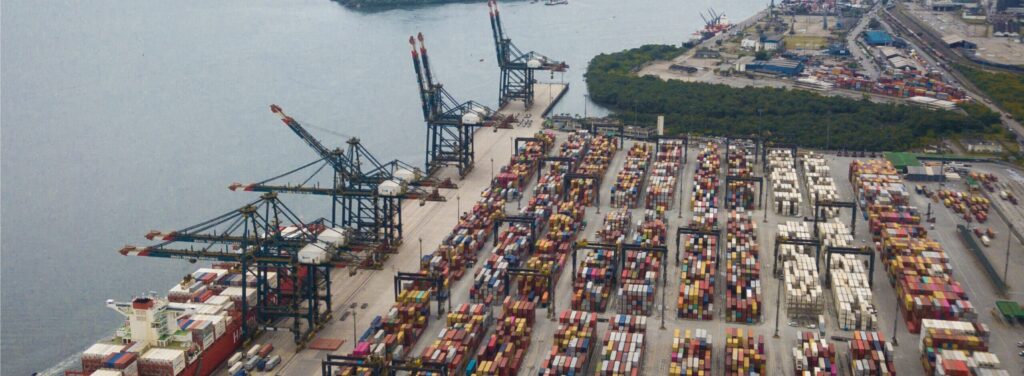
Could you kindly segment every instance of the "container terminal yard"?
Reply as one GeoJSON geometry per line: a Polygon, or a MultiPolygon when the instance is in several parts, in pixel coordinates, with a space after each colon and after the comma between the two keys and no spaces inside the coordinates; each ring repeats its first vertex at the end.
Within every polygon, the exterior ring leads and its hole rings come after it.
{"type": "Polygon", "coordinates": [[[121,248],[122,255],[215,261],[171,288],[166,299],[154,296],[107,304],[128,317],[114,340],[101,342],[85,353],[80,374],[105,375],[377,375],[381,374],[464,375],[738,375],[827,374],[850,375],[1011,375],[1024,369],[1017,342],[1024,338],[1023,279],[1011,273],[1024,265],[1017,233],[1022,213],[1016,203],[1024,180],[1016,171],[998,164],[911,162],[893,156],[843,155],[754,140],[665,135],[659,122],[657,135],[644,140],[624,138],[621,130],[602,126],[568,132],[546,128],[544,118],[570,88],[561,84],[535,83],[534,72],[565,70],[567,65],[533,52],[523,53],[505,36],[496,4],[488,4],[502,81],[497,112],[473,101],[461,102],[433,77],[431,65],[423,35],[409,38],[428,134],[423,170],[398,161],[382,163],[353,138],[344,149],[331,150],[306,131],[300,116],[273,105],[271,111],[322,158],[278,177],[259,182],[231,184],[231,190],[259,197],[251,204],[195,226],[144,234],[152,243],[121,248]],[[288,193],[329,195],[333,217],[304,223],[285,205],[288,193]],[[313,185],[322,170],[330,177],[313,185]]]}

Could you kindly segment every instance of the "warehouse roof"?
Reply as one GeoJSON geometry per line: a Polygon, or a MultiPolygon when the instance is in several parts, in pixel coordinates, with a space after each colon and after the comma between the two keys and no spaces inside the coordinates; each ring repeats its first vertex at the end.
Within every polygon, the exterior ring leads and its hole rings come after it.
{"type": "Polygon", "coordinates": [[[906,170],[910,166],[921,166],[920,162],[917,158],[913,153],[899,152],[885,152],[884,155],[886,159],[890,161],[897,170],[906,170]]]}
{"type": "Polygon", "coordinates": [[[879,30],[870,30],[864,32],[865,39],[868,44],[875,45],[880,45],[889,44],[893,42],[893,38],[885,31],[879,30]]]}

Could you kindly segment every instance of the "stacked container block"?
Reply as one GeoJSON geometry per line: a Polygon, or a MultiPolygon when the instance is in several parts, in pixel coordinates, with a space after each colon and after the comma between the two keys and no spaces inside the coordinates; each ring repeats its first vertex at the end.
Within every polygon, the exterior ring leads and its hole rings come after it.
{"type": "Polygon", "coordinates": [[[726,321],[731,322],[754,323],[761,320],[762,298],[762,288],[760,278],[761,267],[757,237],[757,227],[750,212],[731,211],[727,219],[726,250],[725,254],[726,290],[726,321]]]}
{"type": "Polygon", "coordinates": [[[663,140],[659,145],[651,170],[646,189],[646,200],[645,207],[661,214],[671,208],[675,199],[675,193],[677,181],[681,166],[684,146],[682,140],[663,140]]]}
{"type": "Polygon", "coordinates": [[[609,325],[609,330],[605,333],[596,375],[615,376],[624,375],[637,376],[642,374],[643,368],[647,318],[643,316],[616,315],[611,318],[609,325]]]}
{"type": "Polygon", "coordinates": [[[597,317],[594,313],[568,310],[561,313],[558,320],[559,324],[554,334],[554,342],[547,357],[541,364],[540,369],[537,375],[541,376],[554,375],[580,375],[587,370],[597,341],[596,336],[597,317]]]}
{"type": "Polygon", "coordinates": [[[675,329],[674,334],[671,351],[671,362],[669,366],[669,376],[686,376],[711,375],[713,349],[711,336],[705,329],[685,329],[685,336],[680,336],[680,329],[675,329]]]}
{"type": "Polygon", "coordinates": [[[763,335],[759,335],[755,338],[753,332],[737,328],[726,328],[726,335],[725,364],[725,375],[729,376],[752,375],[766,375],[766,349],[763,335]]]}
{"type": "Polygon", "coordinates": [[[634,208],[638,205],[643,188],[644,180],[646,179],[647,171],[651,163],[652,147],[646,143],[637,143],[627,151],[626,158],[623,167],[617,174],[615,184],[611,188],[611,206],[614,208],[634,208]]]}

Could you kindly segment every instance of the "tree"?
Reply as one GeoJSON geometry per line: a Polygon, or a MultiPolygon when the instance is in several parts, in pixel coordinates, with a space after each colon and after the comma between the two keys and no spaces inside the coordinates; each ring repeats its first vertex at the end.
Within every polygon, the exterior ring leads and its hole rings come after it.
{"type": "Polygon", "coordinates": [[[765,50],[760,50],[755,53],[755,58],[756,60],[760,60],[762,61],[767,60],[770,58],[770,54],[765,50]]]}

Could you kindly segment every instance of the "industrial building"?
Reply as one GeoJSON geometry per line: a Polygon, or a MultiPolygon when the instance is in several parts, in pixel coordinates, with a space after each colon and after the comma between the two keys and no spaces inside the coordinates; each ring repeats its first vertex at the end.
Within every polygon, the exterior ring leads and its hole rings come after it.
{"type": "Polygon", "coordinates": [[[894,41],[893,37],[889,33],[885,31],[879,30],[869,30],[864,32],[864,39],[867,44],[873,46],[885,46],[892,45],[894,41]]]}
{"type": "Polygon", "coordinates": [[[775,59],[768,61],[755,61],[745,64],[745,70],[754,72],[790,76],[794,76],[799,74],[804,70],[804,65],[802,62],[782,59],[775,59]]]}

